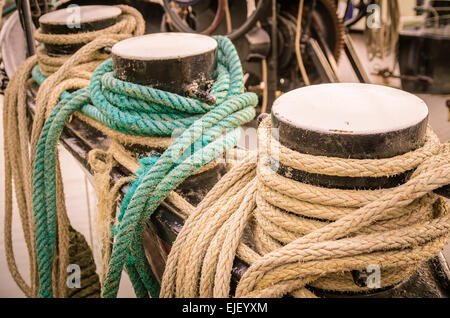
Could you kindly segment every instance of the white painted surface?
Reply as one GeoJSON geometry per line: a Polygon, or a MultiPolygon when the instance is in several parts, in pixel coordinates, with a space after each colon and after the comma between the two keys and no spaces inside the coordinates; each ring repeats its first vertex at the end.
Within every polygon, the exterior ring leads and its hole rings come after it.
{"type": "MultiPolygon", "coordinates": [[[[21,26],[19,16],[17,11],[16,11],[5,21],[0,33],[0,49],[3,61],[7,75],[11,78],[20,64],[26,59],[26,38],[23,30],[21,26]],[[9,54],[7,53],[12,51],[16,54],[9,54]],[[8,45],[4,45],[4,43],[8,43],[8,45]]],[[[34,25],[32,25],[33,33],[35,29],[34,25]]]]}
{"type": "Polygon", "coordinates": [[[114,45],[112,49],[112,54],[125,58],[144,60],[160,60],[180,58],[197,55],[215,50],[217,46],[217,42],[211,37],[203,35],[187,33],[155,33],[132,38],[124,40],[114,45]]]}
{"type": "Polygon", "coordinates": [[[321,132],[330,133],[374,134],[395,131],[413,126],[424,120],[428,114],[428,108],[424,101],[412,94],[399,90],[384,86],[353,83],[339,83],[316,85],[297,89],[283,95],[274,103],[273,111],[276,117],[293,125],[304,129],[321,132]]]}
{"type": "Polygon", "coordinates": [[[113,18],[117,17],[122,13],[121,9],[115,6],[95,5],[84,6],[70,7],[50,12],[40,17],[39,22],[47,24],[55,24],[60,25],[76,23],[76,22],[83,23],[113,18]]]}

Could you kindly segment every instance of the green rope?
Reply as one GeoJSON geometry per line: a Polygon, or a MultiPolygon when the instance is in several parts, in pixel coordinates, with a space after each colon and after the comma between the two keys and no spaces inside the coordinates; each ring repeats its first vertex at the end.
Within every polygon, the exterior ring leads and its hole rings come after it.
{"type": "Polygon", "coordinates": [[[16,6],[15,4],[3,10],[2,15],[3,18],[5,16],[16,10],[16,6]]]}
{"type": "MultiPolygon", "coordinates": [[[[32,70],[32,76],[34,81],[39,85],[41,85],[47,78],[47,77],[43,75],[40,71],[39,65],[35,65],[33,69],[32,70]]],[[[63,92],[62,97],[64,97],[68,94],[67,92],[63,92]]]]}
{"type": "MultiPolygon", "coordinates": [[[[209,105],[198,100],[139,85],[125,82],[113,77],[112,62],[108,60],[99,66],[93,73],[90,86],[70,94],[66,93],[47,119],[39,139],[35,162],[33,180],[33,199],[36,229],[40,297],[52,297],[51,284],[56,232],[56,191],[55,176],[56,146],[64,125],[74,112],[79,111],[112,129],[128,134],[140,136],[172,136],[184,131],[167,150],[145,170],[133,186],[133,193],[127,198],[126,203],[121,209],[121,219],[116,226],[117,233],[104,287],[103,297],[116,297],[124,265],[138,297],[157,297],[159,293],[159,286],[146,259],[142,239],[144,228],[151,215],[168,194],[199,168],[212,161],[237,144],[240,134],[239,127],[253,118],[258,100],[254,93],[244,93],[242,68],[236,51],[230,40],[225,37],[217,37],[218,46],[217,57],[218,61],[217,78],[210,91],[217,101],[216,105],[209,105]]],[[[36,67],[33,71],[33,76],[39,83],[39,71],[36,67]]]]}

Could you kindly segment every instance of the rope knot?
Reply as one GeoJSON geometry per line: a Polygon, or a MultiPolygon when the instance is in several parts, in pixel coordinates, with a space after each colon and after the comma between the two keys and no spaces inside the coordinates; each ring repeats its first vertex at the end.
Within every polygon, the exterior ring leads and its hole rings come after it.
{"type": "Polygon", "coordinates": [[[103,174],[107,172],[109,173],[113,167],[115,162],[111,153],[103,151],[99,149],[95,149],[90,151],[88,156],[89,164],[95,173],[99,174],[103,174]]]}

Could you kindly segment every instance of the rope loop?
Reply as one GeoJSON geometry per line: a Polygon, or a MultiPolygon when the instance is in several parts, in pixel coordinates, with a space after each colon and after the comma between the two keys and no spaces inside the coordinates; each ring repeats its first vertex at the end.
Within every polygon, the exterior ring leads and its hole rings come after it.
{"type": "MultiPolygon", "coordinates": [[[[125,5],[118,5],[122,12],[116,23],[109,27],[100,30],[88,32],[72,34],[48,34],[42,33],[41,29],[37,29],[34,34],[34,38],[39,42],[43,44],[62,45],[78,45],[82,46],[95,40],[100,37],[117,37],[123,39],[130,36],[135,36],[144,34],[145,30],[145,21],[140,13],[135,8],[125,5]]],[[[55,72],[69,59],[71,55],[59,54],[51,54],[46,51],[44,47],[40,47],[36,54],[38,58],[39,70],[43,75],[48,76],[55,72]]],[[[84,61],[80,61],[84,64],[84,68],[92,71],[103,61],[110,56],[104,52],[96,52],[93,57],[89,57],[84,61]]]]}
{"type": "Polygon", "coordinates": [[[379,159],[367,159],[363,160],[357,159],[348,159],[320,156],[316,156],[300,153],[283,146],[276,140],[272,138],[269,142],[266,136],[261,136],[262,142],[266,143],[270,143],[269,151],[272,157],[278,159],[280,163],[295,169],[311,173],[333,176],[377,177],[386,176],[392,176],[416,169],[425,159],[434,156],[441,151],[441,146],[438,138],[429,126],[428,128],[424,145],[416,150],[408,153],[391,158],[379,159]]]}
{"type": "Polygon", "coordinates": [[[95,149],[91,151],[90,151],[88,157],[89,155],[89,164],[95,173],[97,173],[101,174],[111,170],[114,164],[114,162],[112,154],[108,152],[105,152],[99,149],[95,149]]]}

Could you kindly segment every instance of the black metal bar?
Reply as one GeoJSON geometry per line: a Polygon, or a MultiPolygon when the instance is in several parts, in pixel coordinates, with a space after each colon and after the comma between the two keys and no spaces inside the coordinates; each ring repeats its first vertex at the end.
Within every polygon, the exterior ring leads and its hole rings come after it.
{"type": "Polygon", "coordinates": [[[338,67],[333,53],[330,49],[325,39],[321,33],[317,32],[318,43],[319,43],[325,57],[327,61],[327,63],[330,69],[330,74],[332,74],[332,76],[335,82],[341,82],[341,81],[338,74],[338,67]]]}
{"type": "Polygon", "coordinates": [[[18,11],[21,23],[25,34],[27,45],[27,57],[31,56],[35,54],[35,47],[32,27],[33,25],[31,14],[30,4],[28,0],[16,0],[16,4],[18,11]]]}
{"type": "MultiPolygon", "coordinates": [[[[358,8],[358,12],[357,16],[344,22],[345,27],[348,28],[349,28],[357,23],[367,15],[367,10],[369,5],[373,4],[376,2],[374,0],[370,0],[370,2],[366,4],[364,0],[360,0],[356,8],[358,8]]],[[[346,14],[348,13],[347,11],[346,14]]]]}
{"type": "Polygon", "coordinates": [[[318,43],[315,39],[310,37],[306,41],[308,54],[311,58],[318,72],[322,82],[334,83],[338,82],[337,76],[334,71],[321,48],[318,43]]]}
{"type": "Polygon", "coordinates": [[[307,19],[306,22],[303,34],[303,36],[305,36],[309,37],[311,32],[311,25],[313,14],[314,10],[315,11],[317,3],[317,0],[313,0],[311,3],[310,8],[308,11],[307,19]]]}
{"type": "Polygon", "coordinates": [[[370,80],[361,63],[358,57],[351,41],[350,36],[345,31],[344,36],[344,50],[346,54],[346,55],[349,60],[356,75],[361,83],[370,83],[370,80]]]}
{"type": "Polygon", "coordinates": [[[276,98],[276,93],[278,86],[278,29],[277,22],[278,24],[277,11],[277,0],[272,0],[272,12],[271,35],[271,50],[272,50],[268,65],[269,70],[268,71],[268,105],[269,110],[276,98]]]}

